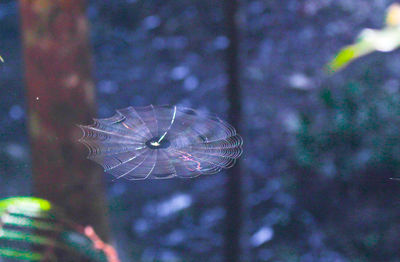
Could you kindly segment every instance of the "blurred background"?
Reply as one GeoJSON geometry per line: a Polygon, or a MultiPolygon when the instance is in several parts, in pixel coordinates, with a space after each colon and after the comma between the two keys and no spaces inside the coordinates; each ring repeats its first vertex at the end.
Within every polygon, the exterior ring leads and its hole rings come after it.
{"type": "MultiPolygon", "coordinates": [[[[240,261],[297,261],[301,262],[400,261],[400,183],[389,179],[400,175],[400,102],[400,52],[375,53],[358,60],[331,77],[324,72],[324,66],[341,47],[352,42],[363,27],[378,28],[384,26],[385,10],[394,1],[382,0],[249,0],[238,3],[235,19],[239,37],[232,39],[230,24],[225,22],[230,13],[223,1],[207,0],[176,1],[168,0],[117,0],[111,1],[89,0],[83,14],[89,22],[87,33],[89,48],[76,55],[79,59],[66,65],[73,67],[80,62],[92,61],[90,68],[95,96],[88,94],[88,106],[75,102],[75,115],[84,114],[79,123],[88,124],[91,117],[110,117],[119,107],[174,104],[214,113],[227,120],[232,120],[233,106],[242,106],[236,125],[244,139],[244,152],[239,170],[241,193],[237,196],[241,214],[239,226],[241,251],[231,251],[240,255],[240,261]],[[234,102],[229,95],[232,68],[238,68],[241,94],[234,102]],[[229,59],[232,45],[238,47],[238,60],[229,59]]],[[[30,19],[37,19],[32,13],[41,14],[50,8],[45,0],[23,1],[1,0],[0,5],[0,55],[6,60],[0,67],[0,197],[37,194],[46,198],[45,188],[61,186],[66,180],[47,180],[51,176],[72,176],[77,186],[95,185],[96,193],[85,195],[89,205],[96,206],[106,237],[116,248],[122,261],[224,261],[228,255],[224,251],[226,226],[232,217],[227,216],[226,194],[230,191],[227,172],[188,180],[176,179],[161,181],[114,181],[95,164],[83,159],[79,167],[97,174],[74,176],[77,172],[68,165],[58,167],[60,172],[48,171],[40,163],[42,155],[36,139],[34,114],[49,98],[43,90],[44,100],[32,90],[41,88],[34,67],[39,65],[57,70],[63,67],[52,60],[35,60],[37,52],[29,47],[30,43],[43,40],[38,37],[44,30],[33,36],[29,34],[30,19]],[[20,3],[38,3],[30,9],[20,7],[20,3]]],[[[69,119],[70,113],[62,108],[55,113],[51,108],[41,115],[69,119]]],[[[60,10],[71,10],[60,23],[73,23],[68,18],[79,5],[70,4],[60,10]]],[[[67,84],[80,86],[78,79],[69,78],[67,84]]],[[[51,78],[58,73],[44,71],[43,78],[51,78]]],[[[40,137],[49,138],[46,129],[41,129],[40,137]]],[[[56,26],[52,29],[55,35],[65,29],[56,26]]],[[[53,52],[65,50],[62,44],[53,52]]],[[[70,43],[61,37],[59,43],[70,43]]],[[[75,158],[84,158],[85,154],[79,154],[75,158]]],[[[53,191],[48,198],[56,198],[53,191]]]]}

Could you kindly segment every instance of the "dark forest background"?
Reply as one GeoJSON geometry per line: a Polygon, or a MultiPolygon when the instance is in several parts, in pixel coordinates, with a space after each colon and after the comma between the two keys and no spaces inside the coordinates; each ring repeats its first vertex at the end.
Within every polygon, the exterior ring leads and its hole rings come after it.
{"type": "MultiPolygon", "coordinates": [[[[232,105],[241,104],[241,119],[237,127],[244,140],[244,153],[241,159],[242,217],[241,238],[241,261],[357,262],[366,261],[400,261],[400,183],[389,179],[400,175],[400,74],[400,52],[375,53],[356,61],[337,74],[329,77],[324,71],[324,66],[342,46],[351,43],[359,31],[364,27],[379,28],[383,26],[386,8],[394,1],[348,0],[268,0],[239,1],[236,17],[239,34],[237,40],[240,89],[240,101],[232,101],[227,91],[232,80],[226,55],[232,45],[226,20],[227,8],[223,1],[207,0],[176,1],[170,0],[115,0],[111,1],[89,0],[87,14],[90,24],[90,43],[93,61],[93,74],[96,90],[97,117],[109,117],[119,108],[152,104],[175,104],[215,113],[225,119],[231,119],[232,105]]],[[[225,226],[233,217],[226,217],[227,173],[223,172],[215,175],[188,180],[175,179],[162,181],[112,182],[108,175],[99,173],[105,184],[107,203],[105,210],[109,218],[111,242],[117,248],[121,261],[224,261],[225,226]]],[[[6,62],[0,66],[0,197],[32,194],[31,153],[27,125],[27,112],[19,5],[17,1],[1,0],[0,5],[0,53],[6,62]]],[[[93,205],[98,204],[98,198],[92,198],[93,205]]],[[[92,168],[101,169],[88,161],[92,168]]]]}

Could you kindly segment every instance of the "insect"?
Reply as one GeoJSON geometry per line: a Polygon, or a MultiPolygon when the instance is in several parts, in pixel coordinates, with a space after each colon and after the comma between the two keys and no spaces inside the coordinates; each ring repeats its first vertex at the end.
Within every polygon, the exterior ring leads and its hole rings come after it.
{"type": "Polygon", "coordinates": [[[130,180],[147,179],[164,179],[174,177],[190,178],[205,174],[212,174],[233,166],[242,153],[242,139],[233,127],[217,117],[200,113],[192,109],[174,106],[155,106],[151,105],[144,107],[130,107],[118,110],[113,117],[102,119],[94,119],[93,125],[79,125],[84,135],[78,140],[89,149],[88,158],[102,165],[105,171],[118,179],[122,178],[130,180]]]}

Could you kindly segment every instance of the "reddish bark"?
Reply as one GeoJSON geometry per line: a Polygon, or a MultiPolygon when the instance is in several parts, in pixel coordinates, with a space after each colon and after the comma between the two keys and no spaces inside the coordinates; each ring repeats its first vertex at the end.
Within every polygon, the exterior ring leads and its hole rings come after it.
{"type": "Polygon", "coordinates": [[[76,142],[77,130],[75,124],[88,122],[93,114],[95,107],[94,86],[91,77],[91,66],[90,51],[88,43],[88,25],[85,13],[85,0],[20,0],[20,5],[25,61],[25,70],[29,119],[29,131],[31,139],[34,192],[37,196],[45,198],[64,208],[68,216],[74,218],[78,224],[92,225],[103,238],[107,235],[106,211],[104,201],[101,171],[85,159],[84,148],[76,142]]]}

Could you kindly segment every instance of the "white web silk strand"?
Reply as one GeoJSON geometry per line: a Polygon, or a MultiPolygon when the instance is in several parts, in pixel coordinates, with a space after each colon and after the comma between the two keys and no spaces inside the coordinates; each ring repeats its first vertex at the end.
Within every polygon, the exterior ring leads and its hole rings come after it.
{"type": "Polygon", "coordinates": [[[163,135],[162,135],[158,141],[159,144],[164,138],[167,134],[171,128],[175,120],[176,116],[177,107],[175,106],[174,105],[174,110],[172,118],[170,125],[163,135]]]}

